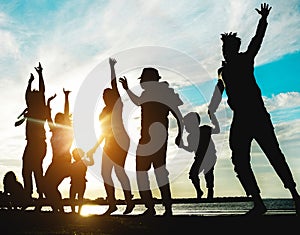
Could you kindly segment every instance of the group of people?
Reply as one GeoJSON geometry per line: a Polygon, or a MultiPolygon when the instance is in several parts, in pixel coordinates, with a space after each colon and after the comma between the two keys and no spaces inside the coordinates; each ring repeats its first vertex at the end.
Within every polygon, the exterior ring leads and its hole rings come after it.
{"type": "MultiPolygon", "coordinates": [[[[254,60],[261,46],[268,25],[267,20],[271,7],[264,2],[259,9],[255,9],[260,16],[256,32],[245,52],[240,52],[241,39],[233,32],[221,34],[221,39],[223,43],[222,49],[224,60],[218,71],[218,81],[207,109],[212,125],[201,125],[201,116],[196,112],[192,111],[183,116],[179,108],[183,103],[179,96],[169,85],[166,81],[160,81],[161,77],[157,69],[150,67],[144,68],[139,79],[143,92],[139,96],[129,89],[127,78],[122,77],[118,80],[134,104],[141,107],[141,124],[140,137],[136,152],[136,176],[140,197],[146,208],[144,215],[152,216],[156,214],[149,178],[149,170],[153,167],[157,183],[165,210],[164,216],[172,215],[172,201],[169,178],[169,173],[166,167],[169,119],[170,113],[176,118],[178,132],[174,142],[178,147],[194,153],[194,161],[190,169],[189,177],[197,193],[197,198],[201,198],[204,194],[200,186],[199,173],[204,172],[207,189],[207,198],[214,198],[214,168],[217,157],[212,135],[220,133],[220,128],[215,114],[221,101],[223,92],[226,91],[229,106],[234,113],[230,130],[229,143],[232,155],[231,159],[238,178],[247,195],[252,197],[254,206],[246,215],[260,215],[265,213],[267,209],[260,195],[260,191],[251,167],[250,147],[253,140],[258,143],[295,202],[296,213],[300,214],[300,199],[292,173],[279,146],[269,114],[266,109],[262,98],[260,89],[256,82],[254,75],[254,60]],[[183,131],[188,132],[186,145],[183,140],[183,131]]],[[[104,214],[109,215],[118,209],[116,205],[115,188],[112,178],[113,169],[121,184],[126,202],[126,208],[123,214],[130,214],[135,207],[132,197],[131,183],[124,168],[130,143],[130,139],[127,133],[122,119],[123,103],[118,90],[115,66],[117,62],[114,58],[110,58],[109,62],[111,73],[111,88],[104,89],[103,98],[105,105],[99,117],[102,130],[101,135],[93,147],[85,153],[82,149],[76,148],[71,153],[70,149],[73,141],[72,125],[68,98],[70,91],[64,90],[65,100],[64,113],[57,113],[53,122],[51,115],[50,101],[57,95],[51,97],[45,102],[45,87],[43,79],[41,65],[35,68],[39,76],[39,90],[31,90],[31,84],[35,76],[31,74],[26,92],[26,101],[27,107],[22,114],[26,120],[26,136],[27,144],[24,152],[22,173],[26,194],[30,197],[32,193],[32,172],[35,178],[39,197],[46,195],[55,211],[63,211],[63,206],[58,202],[61,198],[58,187],[64,178],[71,176],[70,198],[75,198],[76,192],[82,200],[85,188],[85,173],[88,165],[93,164],[93,156],[100,144],[104,142],[101,174],[103,179],[109,206],[104,214]],[[52,162],[43,175],[42,164],[47,150],[44,124],[47,120],[51,131],[52,162]]],[[[22,123],[23,119],[16,124],[22,123]]]]}

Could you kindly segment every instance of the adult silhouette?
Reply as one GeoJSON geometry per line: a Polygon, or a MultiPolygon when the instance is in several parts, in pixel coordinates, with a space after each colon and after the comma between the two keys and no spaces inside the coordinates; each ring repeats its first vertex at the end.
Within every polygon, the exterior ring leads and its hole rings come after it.
{"type": "Polygon", "coordinates": [[[54,121],[52,120],[51,115],[51,111],[50,104],[51,100],[55,98],[56,94],[48,99],[47,104],[48,108],[48,122],[50,130],[52,134],[50,141],[52,149],[52,160],[45,173],[44,178],[44,189],[46,196],[47,200],[51,205],[54,212],[64,212],[63,206],[61,200],[62,199],[61,194],[58,188],[61,182],[67,177],[71,176],[71,160],[72,158],[70,150],[73,142],[73,130],[72,125],[71,116],[69,112],[69,95],[70,91],[63,89],[65,100],[64,109],[64,113],[58,112],[55,116],[54,121]]]}
{"type": "Polygon", "coordinates": [[[45,87],[43,75],[43,69],[40,63],[35,69],[38,74],[39,78],[39,83],[38,90],[34,89],[32,91],[32,83],[34,80],[34,76],[31,72],[26,91],[25,98],[27,107],[19,117],[21,116],[25,117],[15,124],[17,126],[21,124],[26,119],[26,146],[23,154],[22,161],[22,174],[24,185],[24,189],[27,197],[32,197],[33,189],[33,175],[34,177],[36,186],[39,198],[43,197],[42,183],[43,177],[43,161],[45,157],[47,148],[46,139],[46,134],[44,125],[47,119],[47,108],[45,100],[45,87]]]}
{"type": "Polygon", "coordinates": [[[206,183],[207,193],[207,199],[212,199],[214,195],[214,170],[217,158],[215,145],[211,135],[220,133],[220,129],[218,121],[215,114],[209,114],[210,119],[213,125],[214,126],[206,125],[201,125],[201,119],[200,115],[196,112],[189,112],[183,117],[183,121],[185,129],[188,133],[187,138],[187,145],[181,143],[180,147],[186,150],[195,154],[194,161],[191,166],[189,173],[189,178],[192,182],[197,194],[197,198],[199,199],[203,196],[203,192],[201,189],[199,174],[203,172],[206,183]]]}
{"type": "Polygon", "coordinates": [[[123,105],[117,86],[115,70],[115,64],[118,62],[113,58],[109,58],[109,61],[111,73],[111,88],[106,88],[103,93],[103,98],[105,105],[100,114],[99,117],[101,128],[101,134],[93,148],[90,149],[87,154],[88,156],[95,153],[100,144],[105,140],[102,157],[102,163],[101,174],[104,181],[104,186],[106,191],[109,207],[103,215],[109,215],[117,210],[114,184],[112,178],[112,170],[114,169],[116,175],[121,184],[127,206],[123,214],[131,213],[134,208],[133,198],[130,181],[124,168],[130,144],[130,139],[124,126],[122,117],[123,105]]]}
{"type": "Polygon", "coordinates": [[[251,158],[250,154],[251,144],[254,139],[257,142],[268,159],[283,183],[285,188],[289,190],[295,202],[297,214],[300,214],[300,197],[296,189],[296,185],[289,167],[279,145],[270,116],[266,109],[261,95],[261,91],[255,80],[254,72],[254,60],[260,48],[268,25],[267,18],[272,7],[263,2],[260,9],[255,9],[261,17],[258,24],[255,36],[252,39],[245,52],[239,52],[241,41],[236,35],[236,33],[227,33],[221,34],[221,39],[223,43],[222,50],[224,59],[222,67],[218,69],[219,78],[223,81],[219,80],[216,88],[220,92],[215,92],[209,107],[210,112],[214,113],[220,100],[220,96],[225,88],[228,98],[227,102],[233,112],[233,117],[230,130],[229,142],[232,153],[232,160],[237,176],[247,195],[251,195],[255,206],[245,214],[248,215],[260,215],[265,213],[267,209],[261,197],[259,188],[254,174],[251,167],[251,158]]]}
{"type": "Polygon", "coordinates": [[[148,171],[153,166],[157,182],[165,209],[164,215],[168,216],[172,214],[172,203],[169,179],[169,173],[166,167],[166,156],[168,141],[168,133],[169,121],[168,116],[170,112],[176,118],[178,130],[178,134],[175,140],[176,145],[180,145],[182,138],[183,125],[182,120],[182,115],[178,107],[184,103],[169,85],[167,82],[160,82],[159,79],[161,79],[157,69],[149,67],[151,68],[144,68],[140,78],[140,84],[143,89],[142,95],[138,96],[136,95],[129,89],[126,77],[120,78],[119,80],[133,103],[141,107],[141,127],[139,143],[136,152],[136,170],[138,187],[141,198],[147,209],[142,215],[153,216],[156,214],[152,193],[150,187],[148,171]]]}

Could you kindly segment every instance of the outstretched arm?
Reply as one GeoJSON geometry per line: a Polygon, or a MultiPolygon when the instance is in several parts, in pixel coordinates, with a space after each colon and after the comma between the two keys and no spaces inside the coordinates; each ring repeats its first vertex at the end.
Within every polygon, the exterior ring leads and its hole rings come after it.
{"type": "Polygon", "coordinates": [[[268,24],[267,22],[267,18],[269,14],[272,7],[269,7],[269,5],[265,3],[263,3],[262,5],[261,3],[261,8],[260,10],[256,8],[255,10],[261,15],[261,18],[260,19],[257,27],[255,36],[254,36],[249,44],[247,51],[249,53],[254,57],[255,57],[259,50],[261,46],[263,39],[265,35],[266,29],[268,24]]]}
{"type": "Polygon", "coordinates": [[[93,156],[94,152],[95,153],[99,146],[102,142],[104,140],[104,136],[102,135],[101,135],[94,146],[87,152],[87,156],[89,157],[93,156]]]}
{"type": "Polygon", "coordinates": [[[128,87],[128,84],[127,79],[124,75],[124,77],[119,78],[119,82],[121,83],[123,87],[126,91],[131,100],[134,104],[139,106],[140,104],[141,106],[141,98],[134,94],[128,87]]]}
{"type": "Polygon", "coordinates": [[[212,134],[219,134],[220,132],[220,128],[219,123],[214,113],[210,113],[208,110],[208,114],[212,123],[214,126],[214,128],[212,130],[212,134]]]}

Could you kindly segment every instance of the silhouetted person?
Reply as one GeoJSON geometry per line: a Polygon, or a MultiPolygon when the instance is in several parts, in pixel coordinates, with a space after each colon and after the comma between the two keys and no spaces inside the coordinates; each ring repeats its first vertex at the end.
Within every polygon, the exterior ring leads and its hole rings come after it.
{"type": "MultiPolygon", "coordinates": [[[[268,25],[267,18],[271,9],[268,4],[263,3],[260,10],[255,9],[261,16],[257,28],[256,33],[245,52],[239,52],[241,41],[236,35],[236,33],[225,33],[220,36],[223,43],[222,49],[224,58],[223,65],[218,71],[224,83],[229,105],[233,112],[233,117],[230,132],[229,142],[232,153],[232,160],[237,176],[247,195],[251,195],[254,203],[254,207],[246,215],[260,215],[265,213],[267,209],[260,195],[260,191],[250,164],[251,159],[250,154],[252,140],[255,140],[263,151],[283,183],[285,188],[289,190],[295,202],[297,214],[300,214],[300,197],[296,189],[296,185],[284,155],[281,150],[275,134],[273,125],[271,121],[270,116],[266,109],[261,95],[261,91],[256,82],[254,75],[254,60],[260,48],[268,25]]],[[[210,112],[214,113],[221,95],[224,89],[221,82],[217,82],[220,89],[221,88],[220,92],[215,92],[215,96],[212,97],[212,104],[209,108],[210,112]]]]}
{"type": "Polygon", "coordinates": [[[129,178],[124,168],[127,155],[130,144],[130,139],[125,129],[122,117],[123,105],[117,86],[115,68],[116,60],[109,57],[109,61],[111,73],[111,88],[106,88],[103,93],[103,98],[105,105],[100,114],[99,117],[101,128],[101,135],[93,148],[89,150],[88,155],[94,153],[102,142],[105,141],[102,157],[102,163],[101,174],[103,179],[109,205],[109,207],[103,215],[109,215],[117,210],[114,183],[112,179],[112,170],[114,169],[116,175],[121,184],[127,206],[123,214],[131,213],[134,208],[133,196],[131,190],[131,186],[129,178]]]}
{"type": "Polygon", "coordinates": [[[52,208],[54,212],[64,212],[62,203],[62,199],[61,194],[58,187],[63,180],[71,175],[71,160],[72,158],[70,150],[73,142],[73,130],[72,125],[71,116],[69,112],[69,95],[70,91],[63,89],[65,100],[64,109],[64,113],[59,112],[55,115],[54,122],[51,117],[50,101],[55,98],[56,94],[48,99],[47,105],[49,108],[49,119],[48,121],[50,130],[52,134],[50,141],[52,149],[52,160],[46,171],[44,178],[45,184],[45,191],[47,200],[51,203],[52,208]]]}
{"type": "Polygon", "coordinates": [[[25,210],[29,202],[29,198],[25,191],[25,190],[22,184],[18,181],[16,176],[14,172],[12,171],[8,171],[4,176],[3,181],[4,191],[3,195],[4,194],[8,208],[9,209],[13,209],[17,210],[17,209],[21,210],[25,210]]]}
{"type": "Polygon", "coordinates": [[[161,195],[163,204],[165,208],[164,215],[172,215],[172,202],[169,179],[169,173],[166,167],[166,156],[168,141],[168,133],[169,121],[168,116],[170,112],[176,118],[178,130],[178,134],[175,140],[176,145],[179,145],[182,139],[183,126],[181,113],[178,107],[183,104],[182,100],[179,97],[169,85],[167,82],[159,82],[160,77],[157,69],[153,68],[144,68],[140,78],[140,84],[143,89],[143,93],[139,96],[135,95],[128,87],[127,79],[124,77],[119,79],[131,100],[136,105],[141,106],[141,135],[136,152],[136,170],[138,187],[141,198],[147,209],[142,215],[153,216],[156,214],[152,193],[150,187],[148,171],[153,166],[156,179],[161,195]]]}
{"type": "Polygon", "coordinates": [[[72,156],[74,160],[72,163],[71,168],[71,174],[70,191],[69,191],[71,202],[71,212],[77,212],[75,211],[75,207],[74,203],[77,195],[78,203],[78,213],[80,214],[83,202],[84,195],[86,188],[86,184],[87,180],[86,178],[87,166],[90,166],[94,164],[94,160],[92,156],[88,157],[89,158],[85,157],[85,152],[80,148],[74,148],[72,152],[72,156]]]}
{"type": "Polygon", "coordinates": [[[27,108],[24,111],[19,117],[23,115],[25,117],[20,122],[16,122],[16,126],[21,124],[26,118],[26,139],[27,143],[23,155],[22,175],[24,184],[25,191],[28,197],[31,197],[33,192],[33,181],[32,177],[34,176],[35,181],[39,198],[43,198],[43,192],[41,188],[43,183],[42,181],[43,177],[43,161],[45,157],[47,148],[46,141],[46,136],[45,129],[44,125],[47,118],[47,109],[45,101],[45,86],[43,77],[41,64],[39,62],[39,66],[35,68],[39,76],[39,90],[32,90],[31,88],[34,77],[32,73],[31,73],[26,92],[25,96],[27,108]]]}
{"type": "Polygon", "coordinates": [[[219,124],[215,114],[209,114],[212,123],[214,127],[208,125],[204,125],[200,126],[201,122],[201,118],[199,114],[195,112],[190,112],[184,116],[183,121],[186,130],[189,134],[187,136],[187,145],[182,144],[180,147],[190,152],[194,152],[195,155],[194,160],[189,172],[189,177],[191,180],[196,191],[198,200],[202,197],[203,193],[201,189],[199,174],[203,172],[205,178],[207,190],[207,198],[212,200],[214,193],[214,168],[217,158],[215,146],[212,138],[212,134],[216,134],[220,133],[219,124]]]}

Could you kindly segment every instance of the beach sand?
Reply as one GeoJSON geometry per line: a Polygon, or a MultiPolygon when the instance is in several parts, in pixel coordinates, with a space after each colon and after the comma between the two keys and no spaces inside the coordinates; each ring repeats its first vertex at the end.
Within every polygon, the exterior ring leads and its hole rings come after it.
{"type": "Polygon", "coordinates": [[[88,234],[164,234],[199,234],[202,232],[210,232],[210,234],[228,234],[257,233],[261,234],[262,232],[267,234],[276,232],[278,234],[290,232],[294,233],[299,230],[300,221],[300,217],[295,214],[281,215],[266,215],[254,217],[247,217],[243,215],[207,216],[183,215],[178,215],[167,217],[162,216],[146,217],[135,215],[113,215],[109,216],[93,215],[87,217],[83,217],[77,214],[65,213],[67,214],[54,214],[50,212],[44,212],[40,213],[29,211],[21,212],[17,212],[0,211],[1,219],[1,229],[6,232],[0,234],[79,234],[83,235],[88,234]]]}

